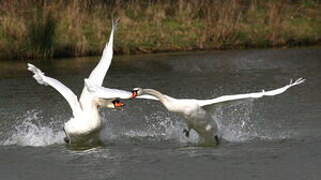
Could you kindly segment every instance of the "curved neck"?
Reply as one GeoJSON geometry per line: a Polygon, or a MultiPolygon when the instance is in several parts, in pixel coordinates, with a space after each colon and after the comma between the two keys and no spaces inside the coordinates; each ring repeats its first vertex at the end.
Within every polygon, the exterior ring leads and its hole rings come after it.
{"type": "Polygon", "coordinates": [[[164,105],[167,110],[174,112],[178,112],[178,113],[183,111],[181,104],[180,102],[179,104],[179,100],[174,98],[161,93],[162,92],[157,91],[153,89],[143,89],[143,94],[147,94],[155,97],[159,99],[160,102],[164,105]]]}
{"type": "Polygon", "coordinates": [[[151,95],[159,99],[162,103],[166,103],[169,99],[168,100],[168,96],[165,95],[160,92],[153,89],[143,89],[143,94],[146,94],[151,95]]]}

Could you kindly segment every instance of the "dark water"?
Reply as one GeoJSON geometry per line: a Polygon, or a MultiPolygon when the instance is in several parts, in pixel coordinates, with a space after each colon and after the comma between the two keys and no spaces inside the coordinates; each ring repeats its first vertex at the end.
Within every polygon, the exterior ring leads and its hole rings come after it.
{"type": "MultiPolygon", "coordinates": [[[[135,87],[154,88],[178,98],[210,98],[226,94],[244,93],[277,88],[287,84],[291,78],[305,77],[307,81],[302,85],[290,89],[284,94],[220,108],[214,114],[221,127],[220,131],[223,141],[217,148],[197,147],[197,134],[192,133],[190,138],[185,138],[181,130],[185,127],[183,119],[175,114],[167,112],[158,102],[137,100],[127,102],[123,110],[101,110],[107,126],[100,135],[106,145],[89,149],[76,149],[66,146],[63,142],[62,126],[71,116],[71,111],[63,97],[51,88],[37,84],[26,69],[26,63],[8,62],[0,62],[0,179],[135,179],[139,180],[150,179],[245,179],[321,179],[321,71],[321,48],[302,49],[228,51],[222,52],[202,52],[121,57],[115,57],[103,86],[130,90],[135,87]]],[[[81,58],[44,62],[35,62],[35,64],[50,76],[60,80],[78,94],[83,86],[83,82],[97,62],[98,58],[81,58]]]]}

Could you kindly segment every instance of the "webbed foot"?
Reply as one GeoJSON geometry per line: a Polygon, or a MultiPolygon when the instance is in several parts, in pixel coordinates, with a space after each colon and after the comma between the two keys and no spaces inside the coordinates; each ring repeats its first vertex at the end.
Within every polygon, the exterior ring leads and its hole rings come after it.
{"type": "Polygon", "coordinates": [[[68,137],[64,137],[64,141],[68,144],[70,143],[70,139],[68,137]]]}

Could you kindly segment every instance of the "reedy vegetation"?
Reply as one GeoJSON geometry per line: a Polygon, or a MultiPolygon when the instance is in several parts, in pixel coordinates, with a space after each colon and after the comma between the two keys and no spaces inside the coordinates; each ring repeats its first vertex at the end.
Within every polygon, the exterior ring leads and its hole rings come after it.
{"type": "Polygon", "coordinates": [[[41,58],[71,56],[99,55],[109,35],[112,16],[120,17],[121,21],[116,35],[115,52],[127,54],[199,49],[214,49],[285,46],[320,44],[321,40],[321,2],[317,0],[203,0],[196,1],[192,0],[147,0],[143,1],[137,0],[44,0],[1,0],[0,5],[0,59],[41,58]]]}

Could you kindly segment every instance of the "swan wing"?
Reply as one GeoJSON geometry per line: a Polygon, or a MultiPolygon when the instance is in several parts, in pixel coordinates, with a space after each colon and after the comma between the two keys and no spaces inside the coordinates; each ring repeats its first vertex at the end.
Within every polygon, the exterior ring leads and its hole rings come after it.
{"type": "MultiPolygon", "coordinates": [[[[116,98],[123,99],[131,99],[132,97],[132,93],[129,91],[122,90],[116,89],[106,88],[95,84],[88,79],[85,79],[85,85],[88,91],[95,96],[99,98],[108,99],[118,99],[116,98]]],[[[136,98],[142,99],[157,100],[159,99],[149,95],[143,95],[141,96],[137,96],[136,98]]]]}
{"type": "Polygon", "coordinates": [[[206,100],[197,100],[197,102],[199,105],[200,106],[205,106],[224,102],[240,100],[245,99],[249,99],[260,98],[264,96],[274,96],[280,94],[284,92],[291,87],[298,85],[304,82],[306,80],[302,78],[300,78],[293,82],[292,79],[289,84],[277,89],[272,90],[268,91],[264,91],[264,90],[260,92],[250,93],[245,94],[227,95],[221,96],[217,98],[206,100]]]}
{"type": "Polygon", "coordinates": [[[28,66],[28,70],[34,73],[33,77],[38,83],[43,85],[48,86],[48,85],[52,87],[60,93],[66,100],[70,106],[72,110],[74,116],[76,116],[76,114],[79,114],[81,110],[77,97],[71,90],[59,81],[55,79],[44,75],[44,73],[34,65],[28,63],[27,66],[28,66]]]}
{"type": "Polygon", "coordinates": [[[117,19],[113,21],[111,35],[110,33],[109,41],[106,45],[103,51],[103,54],[99,62],[96,66],[91,73],[89,77],[90,81],[98,85],[102,85],[103,81],[108,70],[110,66],[112,60],[113,52],[113,39],[114,33],[116,29],[119,19],[117,19]]]}

